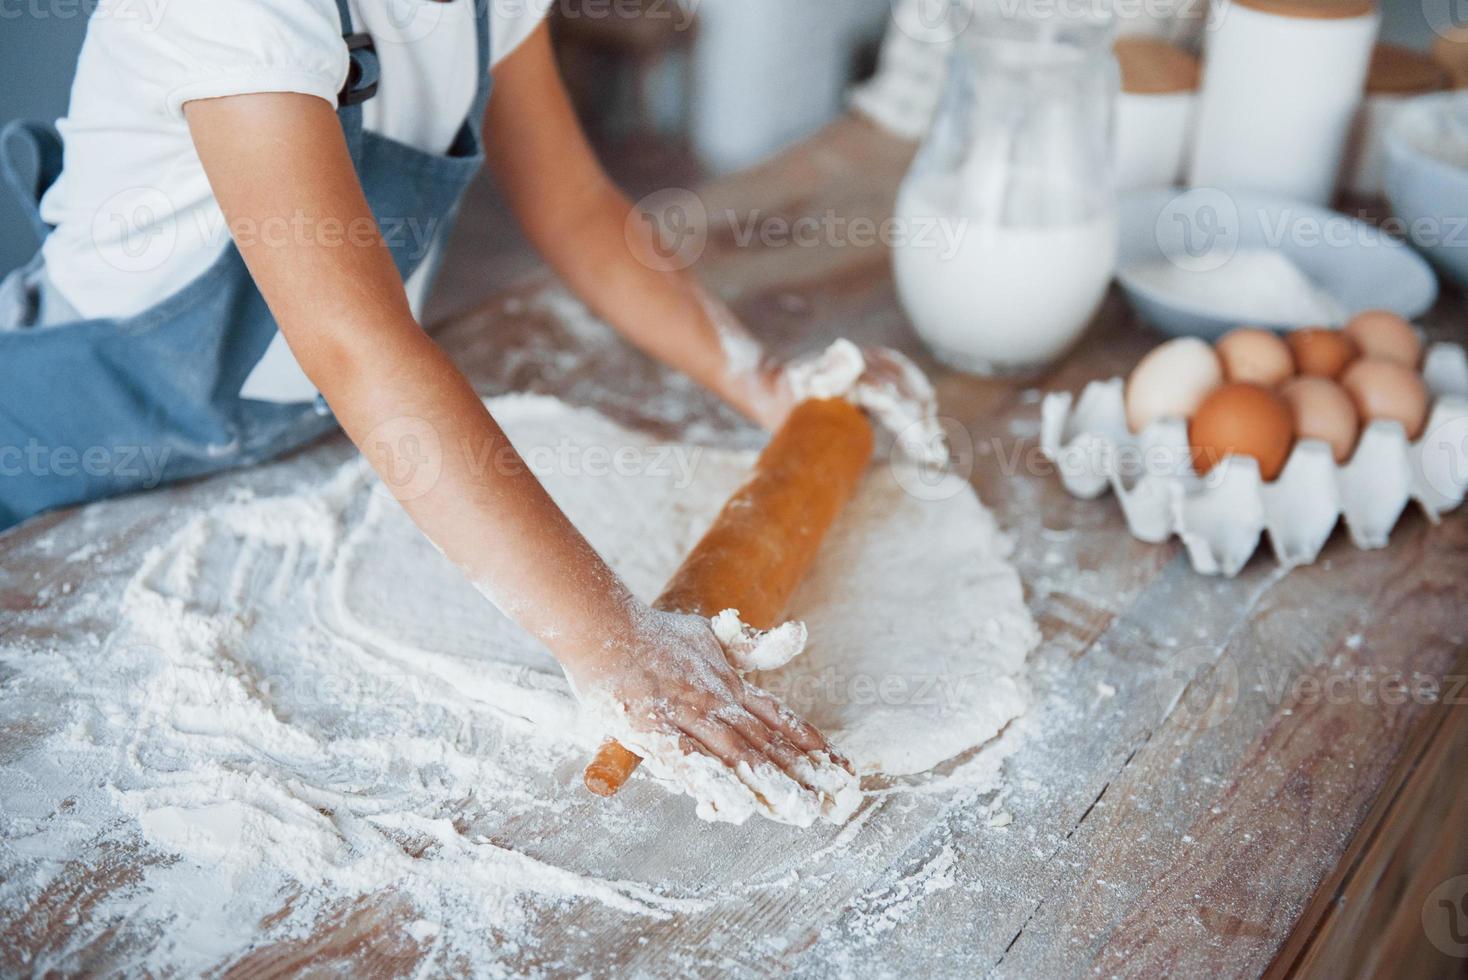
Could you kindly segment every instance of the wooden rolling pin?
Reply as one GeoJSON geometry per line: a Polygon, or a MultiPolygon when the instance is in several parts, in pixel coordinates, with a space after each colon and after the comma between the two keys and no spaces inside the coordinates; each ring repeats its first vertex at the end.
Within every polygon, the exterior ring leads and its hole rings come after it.
{"type": "MultiPolygon", "coordinates": [[[[828,528],[853,494],[873,452],[873,429],[861,410],[844,400],[809,400],[796,407],[759,456],[749,477],[726,503],[708,531],[694,547],[653,605],[658,609],[710,617],[728,608],[738,609],[743,622],[761,630],[776,627],[798,583],[808,569],[828,528]]],[[[584,783],[591,792],[603,796],[615,795],[642,759],[612,739],[606,741],[584,772],[584,783]]]]}

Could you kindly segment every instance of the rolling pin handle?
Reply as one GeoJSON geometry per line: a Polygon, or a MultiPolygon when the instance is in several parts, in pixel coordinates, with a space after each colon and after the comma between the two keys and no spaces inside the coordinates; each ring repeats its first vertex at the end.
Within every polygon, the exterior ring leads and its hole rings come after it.
{"type": "Polygon", "coordinates": [[[615,795],[641,761],[640,757],[624,747],[613,738],[603,742],[591,763],[585,769],[583,779],[586,786],[593,794],[604,797],[615,795]]]}

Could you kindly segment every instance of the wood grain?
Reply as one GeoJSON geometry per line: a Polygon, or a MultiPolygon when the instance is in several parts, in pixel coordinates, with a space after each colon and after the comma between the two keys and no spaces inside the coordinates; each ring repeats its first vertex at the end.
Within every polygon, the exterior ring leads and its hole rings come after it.
{"type": "MultiPolygon", "coordinates": [[[[1424,940],[1420,896],[1464,867],[1463,710],[1415,699],[1383,699],[1383,677],[1425,677],[1445,685],[1465,670],[1468,623],[1468,519],[1460,510],[1435,527],[1408,512],[1382,551],[1359,552],[1338,532],[1315,565],[1282,576],[1262,553],[1233,581],[1198,578],[1175,543],[1148,546],[1130,538],[1114,500],[1076,501],[1065,494],[1037,450],[1039,395],[1121,372],[1155,341],[1113,295],[1082,342],[1057,366],[1033,378],[983,380],[943,371],[915,341],[898,306],[881,245],[744,246],[734,231],[752,216],[884,220],[913,148],[846,118],[769,163],[700,190],[712,224],[700,274],[778,351],[810,350],[838,336],[903,348],[933,373],[960,466],[1012,536],[1028,603],[1044,635],[1029,669],[1035,707],[998,797],[895,795],[873,802],[863,862],[818,862],[799,882],[658,923],[583,902],[556,906],[537,921],[538,950],[502,964],[507,972],[606,975],[994,976],[1157,975],[1380,975],[1405,967],[1462,975],[1464,962],[1443,957],[1424,940]],[[950,885],[913,894],[909,883],[937,860],[952,861],[950,885]]],[[[669,375],[639,354],[591,336],[539,301],[554,290],[537,278],[441,325],[436,334],[486,394],[533,389],[599,408],[615,419],[671,435],[696,420],[704,433],[745,445],[753,435],[709,397],[683,389],[668,406],[669,375]]],[[[256,949],[220,969],[251,977],[322,971],[384,976],[455,972],[404,938],[401,904],[387,894],[345,908],[303,940],[262,921],[256,949]]],[[[84,922],[90,894],[125,884],[62,875],[44,899],[0,916],[5,973],[46,960],[72,971],[108,972],[158,940],[120,929],[67,960],[68,936],[84,922]]],[[[62,573],[39,543],[46,534],[83,533],[84,512],[48,516],[0,539],[0,607],[27,637],[43,638],[67,612],[51,590],[62,573]]],[[[605,872],[652,880],[694,867],[711,882],[742,882],[757,872],[761,848],[820,848],[830,837],[713,827],[696,854],[653,846],[635,855],[601,855],[605,872]]],[[[117,509],[135,536],[169,529],[172,509],[271,480],[269,471],[165,491],[117,509]]],[[[584,848],[575,804],[560,821],[533,828],[544,854],[584,848]]],[[[1434,336],[1464,340],[1462,297],[1448,293],[1425,324],[1434,336]]],[[[656,815],[673,814],[654,789],[634,780],[615,802],[656,815]]],[[[326,472],[351,450],[334,439],[302,459],[326,472]]],[[[0,763],[30,736],[14,726],[0,731],[0,763]]]]}

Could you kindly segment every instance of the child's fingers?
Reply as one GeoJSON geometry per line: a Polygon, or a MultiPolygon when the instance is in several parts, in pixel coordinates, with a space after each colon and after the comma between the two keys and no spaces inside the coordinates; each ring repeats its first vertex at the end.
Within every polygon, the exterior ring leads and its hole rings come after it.
{"type": "Polygon", "coordinates": [[[780,733],[770,728],[751,714],[741,708],[740,712],[727,712],[726,722],[750,744],[806,790],[815,793],[820,792],[807,778],[812,770],[811,762],[802,752],[780,733]]]}
{"type": "Polygon", "coordinates": [[[707,751],[730,769],[736,769],[741,762],[754,769],[768,760],[748,744],[738,733],[720,721],[701,715],[688,707],[674,712],[673,722],[682,731],[702,745],[707,751]]]}
{"type": "Polygon", "coordinates": [[[744,687],[744,706],[771,729],[784,735],[804,752],[828,750],[827,742],[821,733],[772,696],[747,682],[744,687]]]}
{"type": "Polygon", "coordinates": [[[835,763],[852,775],[856,775],[853,765],[829,744],[821,732],[767,692],[745,683],[745,707],[774,731],[781,734],[806,753],[823,752],[835,763]]]}
{"type": "MultiPolygon", "coordinates": [[[[700,716],[690,711],[681,727],[685,732],[705,747],[728,768],[730,777],[738,780],[766,806],[780,806],[779,800],[791,801],[802,796],[818,802],[826,799],[827,795],[811,785],[811,779],[801,778],[766,749],[770,743],[772,733],[761,734],[751,727],[752,741],[721,717],[700,716]]],[[[787,761],[813,778],[818,778],[818,768],[807,759],[803,767],[792,755],[787,761]]],[[[755,725],[760,725],[752,716],[748,720],[755,725]]]]}

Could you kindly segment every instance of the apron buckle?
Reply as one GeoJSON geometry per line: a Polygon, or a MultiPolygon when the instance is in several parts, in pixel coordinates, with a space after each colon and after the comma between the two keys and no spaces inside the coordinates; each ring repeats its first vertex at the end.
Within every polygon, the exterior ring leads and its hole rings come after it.
{"type": "Polygon", "coordinates": [[[351,61],[347,79],[338,97],[338,106],[348,106],[360,104],[372,98],[378,90],[380,73],[375,44],[370,34],[363,32],[355,32],[344,37],[351,61]]]}

